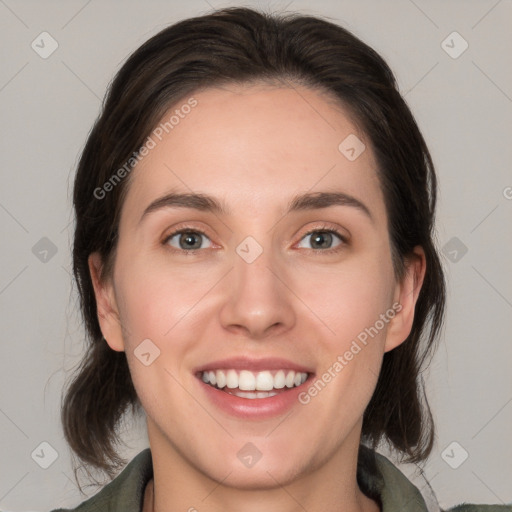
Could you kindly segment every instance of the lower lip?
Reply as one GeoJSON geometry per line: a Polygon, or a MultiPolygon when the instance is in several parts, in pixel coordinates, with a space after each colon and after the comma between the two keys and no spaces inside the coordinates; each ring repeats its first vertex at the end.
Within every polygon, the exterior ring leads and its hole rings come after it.
{"type": "Polygon", "coordinates": [[[311,374],[306,381],[299,386],[292,388],[287,388],[287,390],[270,397],[257,399],[249,399],[236,396],[204,383],[201,379],[197,378],[198,382],[204,391],[209,400],[217,407],[226,413],[230,415],[244,419],[253,419],[253,420],[270,418],[284,414],[295,405],[299,405],[298,396],[309,384],[311,378],[311,374]]]}

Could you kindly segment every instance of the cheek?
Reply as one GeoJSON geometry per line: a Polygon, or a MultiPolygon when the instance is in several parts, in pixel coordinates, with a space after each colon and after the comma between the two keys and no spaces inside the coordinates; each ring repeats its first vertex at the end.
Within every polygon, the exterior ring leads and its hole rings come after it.
{"type": "Polygon", "coordinates": [[[204,338],[205,319],[209,326],[213,307],[210,301],[213,295],[211,291],[220,277],[205,266],[191,264],[179,266],[160,261],[155,258],[146,260],[139,258],[125,259],[126,264],[118,266],[118,302],[126,354],[133,382],[145,411],[159,413],[162,404],[157,403],[157,396],[166,396],[171,410],[186,409],[191,405],[186,402],[181,404],[179,389],[175,381],[184,382],[189,378],[188,369],[194,362],[194,356],[198,350],[198,346],[204,338]],[[147,367],[144,363],[144,359],[152,361],[147,367]]]}
{"type": "Polygon", "coordinates": [[[177,340],[173,336],[181,327],[183,323],[191,322],[201,309],[195,307],[207,294],[213,287],[218,279],[214,272],[210,272],[198,265],[186,265],[178,267],[156,259],[149,259],[145,261],[141,258],[132,262],[119,273],[121,283],[119,287],[122,300],[120,313],[129,338],[130,343],[136,343],[138,339],[151,338],[158,344],[163,344],[172,338],[174,345],[177,340]]]}
{"type": "Polygon", "coordinates": [[[319,359],[318,372],[315,379],[300,398],[302,404],[310,408],[312,416],[320,418],[332,425],[333,432],[344,432],[362,415],[374,392],[383,358],[386,334],[389,323],[395,316],[395,311],[392,307],[393,273],[389,265],[374,260],[373,265],[369,260],[363,264],[351,265],[337,273],[330,273],[328,279],[323,279],[323,286],[309,287],[309,295],[306,300],[322,320],[321,330],[326,334],[316,338],[317,344],[316,353],[319,359]]]}
{"type": "MultiPolygon", "coordinates": [[[[321,323],[325,336],[322,337],[326,345],[338,350],[342,349],[362,332],[372,327],[387,310],[391,307],[394,289],[394,277],[391,263],[384,258],[372,257],[359,257],[348,260],[337,269],[318,269],[312,272],[302,271],[301,275],[297,275],[295,280],[297,293],[321,323]]],[[[379,323],[379,330],[385,331],[379,323]]]]}
{"type": "Polygon", "coordinates": [[[355,417],[359,417],[363,412],[373,393],[378,377],[384,351],[384,345],[388,324],[396,316],[393,307],[394,275],[390,259],[379,257],[377,252],[348,260],[345,266],[337,272],[330,272],[327,279],[322,279],[323,286],[310,287],[310,303],[315,305],[324,323],[330,330],[318,341],[321,346],[318,351],[322,356],[321,367],[316,384],[309,388],[303,397],[304,402],[316,400],[315,414],[321,414],[321,409],[340,429],[346,417],[339,413],[340,404],[355,417]]]}
{"type": "Polygon", "coordinates": [[[194,307],[205,293],[209,283],[193,279],[190,273],[173,271],[158,264],[146,264],[141,260],[133,260],[119,272],[119,284],[118,289],[120,298],[119,311],[124,330],[125,350],[134,386],[145,411],[152,417],[164,416],[166,424],[175,425],[177,416],[169,411],[183,411],[185,415],[194,412],[189,410],[190,404],[184,400],[178,382],[184,381],[184,367],[187,361],[188,353],[195,343],[193,320],[200,312],[200,308],[194,307]],[[165,406],[162,405],[162,397],[165,397],[165,406]]]}

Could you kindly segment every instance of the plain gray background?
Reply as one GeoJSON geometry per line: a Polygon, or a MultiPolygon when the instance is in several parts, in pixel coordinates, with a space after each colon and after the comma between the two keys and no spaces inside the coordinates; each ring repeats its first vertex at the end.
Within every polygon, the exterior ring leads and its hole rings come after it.
{"type": "MultiPolygon", "coordinates": [[[[2,253],[0,276],[1,343],[0,379],[0,509],[14,511],[34,510],[42,511],[61,506],[74,506],[84,499],[74,485],[69,449],[63,439],[59,416],[60,396],[64,381],[83,351],[83,335],[71,286],[70,248],[73,228],[70,195],[77,158],[97,115],[106,87],[127,56],[152,35],[170,23],[228,5],[245,5],[329,16],[369,43],[388,61],[430,147],[440,180],[438,237],[449,282],[448,314],[438,353],[426,375],[428,396],[437,426],[437,444],[424,470],[443,508],[460,503],[512,503],[512,340],[512,273],[510,269],[512,242],[512,127],[512,77],[510,53],[512,46],[512,2],[491,0],[300,1],[266,2],[175,1],[36,1],[0,0],[1,65],[0,69],[1,155],[0,217],[2,253]],[[31,46],[46,30],[58,44],[56,51],[45,60],[31,46]],[[50,457],[53,450],[40,443],[48,442],[59,457],[45,470],[37,453],[50,457]]],[[[143,421],[126,434],[130,447],[123,453],[129,460],[148,444],[143,421]]],[[[409,475],[412,468],[400,466],[409,475]]]]}

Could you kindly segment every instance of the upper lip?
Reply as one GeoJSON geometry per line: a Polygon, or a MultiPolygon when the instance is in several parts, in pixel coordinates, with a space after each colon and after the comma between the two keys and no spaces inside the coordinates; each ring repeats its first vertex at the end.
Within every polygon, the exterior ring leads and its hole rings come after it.
{"type": "Polygon", "coordinates": [[[194,373],[224,369],[230,369],[256,371],[270,370],[289,369],[297,372],[312,373],[314,372],[311,368],[301,364],[296,363],[286,359],[280,358],[265,358],[255,359],[247,357],[234,357],[214,361],[197,367],[194,371],[194,373]]]}

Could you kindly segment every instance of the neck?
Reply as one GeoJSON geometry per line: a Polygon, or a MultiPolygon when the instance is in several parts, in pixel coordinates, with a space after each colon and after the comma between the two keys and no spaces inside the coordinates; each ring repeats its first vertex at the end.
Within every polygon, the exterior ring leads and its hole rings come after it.
{"type": "Polygon", "coordinates": [[[377,503],[366,496],[358,487],[356,477],[359,437],[356,444],[352,443],[341,447],[332,458],[319,464],[314,468],[296,473],[290,477],[280,474],[278,478],[267,470],[266,484],[242,488],[230,485],[230,472],[220,479],[211,478],[205,473],[191,464],[152,430],[149,437],[152,450],[154,476],[145,489],[143,512],[162,512],[172,510],[181,510],[191,512],[258,512],[262,510],[269,512],[323,512],[327,511],[360,512],[379,512],[380,508],[377,503]]]}

